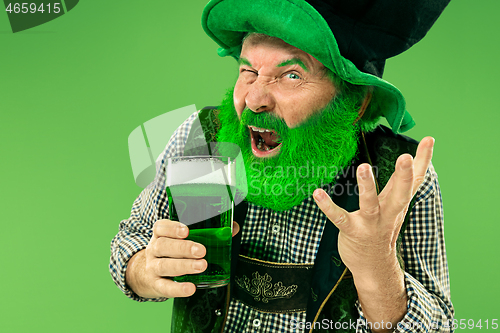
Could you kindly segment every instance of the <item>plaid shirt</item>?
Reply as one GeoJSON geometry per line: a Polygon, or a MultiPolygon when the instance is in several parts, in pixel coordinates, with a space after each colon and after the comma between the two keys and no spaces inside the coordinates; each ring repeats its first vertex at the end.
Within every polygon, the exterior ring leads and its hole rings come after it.
{"type": "MultiPolygon", "coordinates": [[[[447,332],[452,330],[446,326],[453,320],[454,311],[450,299],[449,279],[444,239],[442,205],[441,196],[436,174],[432,165],[427,171],[425,179],[416,194],[416,201],[405,232],[402,245],[405,268],[405,282],[408,300],[407,305],[407,313],[394,332],[426,332],[430,331],[447,332]]],[[[301,204],[283,212],[278,212],[251,204],[249,205],[242,235],[241,253],[264,260],[283,263],[313,263],[320,243],[322,232],[327,219],[310,197],[301,204]]],[[[130,298],[137,301],[165,301],[166,298],[149,299],[138,296],[125,283],[125,273],[128,261],[135,253],[145,248],[152,236],[152,227],[156,220],[168,218],[168,208],[165,187],[165,161],[169,157],[182,155],[191,126],[197,118],[197,113],[193,113],[175,132],[157,161],[157,174],[154,182],[145,189],[134,202],[130,218],[121,222],[118,233],[111,242],[110,272],[117,286],[130,298]]],[[[231,299],[225,328],[225,332],[301,332],[308,331],[305,321],[305,312],[277,314],[260,312],[249,307],[235,299],[231,299]]],[[[358,324],[357,332],[370,332],[369,328],[358,324]]],[[[356,304],[361,320],[365,319],[358,301],[356,304]]]]}

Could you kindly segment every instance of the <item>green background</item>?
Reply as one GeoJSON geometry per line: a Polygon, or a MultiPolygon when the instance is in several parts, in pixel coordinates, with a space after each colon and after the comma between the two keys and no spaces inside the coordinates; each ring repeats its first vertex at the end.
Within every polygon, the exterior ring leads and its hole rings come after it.
{"type": "MultiPolygon", "coordinates": [[[[170,1],[81,1],[71,12],[55,20],[13,35],[5,12],[0,13],[0,145],[1,194],[0,325],[1,332],[136,332],[151,329],[168,333],[171,303],[136,303],[126,298],[115,286],[108,272],[109,244],[118,229],[119,221],[128,217],[132,203],[141,190],[135,185],[128,155],[127,138],[133,129],[153,117],[187,105],[217,105],[228,87],[236,81],[235,60],[217,57],[215,43],[205,36],[199,22],[205,0],[191,0],[185,4],[170,1]]],[[[436,138],[434,164],[439,176],[444,201],[446,238],[453,301],[457,319],[499,319],[499,229],[497,216],[499,179],[498,172],[497,123],[499,119],[498,90],[500,38],[497,14],[500,6],[496,0],[471,1],[454,0],[423,41],[404,54],[388,61],[385,78],[400,88],[407,100],[407,105],[418,126],[407,133],[418,140],[430,134],[436,138]]]]}

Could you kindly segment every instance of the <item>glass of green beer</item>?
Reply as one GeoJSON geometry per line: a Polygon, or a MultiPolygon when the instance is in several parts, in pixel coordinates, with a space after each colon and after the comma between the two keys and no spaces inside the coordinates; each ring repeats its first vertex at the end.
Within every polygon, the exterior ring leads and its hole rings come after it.
{"type": "Polygon", "coordinates": [[[189,227],[188,239],[206,246],[206,254],[205,258],[208,264],[207,269],[201,273],[174,277],[174,281],[181,282],[192,282],[199,288],[213,288],[223,286],[229,283],[230,276],[231,256],[232,227],[234,203],[235,173],[235,164],[233,159],[229,157],[201,156],[170,157],[167,162],[166,173],[166,181],[170,219],[174,221],[180,221],[189,227]]]}

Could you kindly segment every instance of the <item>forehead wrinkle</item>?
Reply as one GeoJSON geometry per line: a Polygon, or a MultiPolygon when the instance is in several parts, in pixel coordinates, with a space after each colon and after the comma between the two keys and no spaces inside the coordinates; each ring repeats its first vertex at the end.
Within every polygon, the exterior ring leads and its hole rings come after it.
{"type": "Polygon", "coordinates": [[[290,54],[294,57],[292,58],[297,58],[311,65],[314,61],[314,60],[318,61],[312,55],[294,46],[287,44],[290,54]]]}
{"type": "MultiPolygon", "coordinates": [[[[276,40],[262,40],[254,41],[252,37],[250,37],[243,42],[242,53],[244,48],[248,45],[250,46],[267,45],[273,48],[286,50],[289,55],[281,64],[275,67],[281,67],[280,65],[285,62],[291,60],[298,60],[299,62],[289,64],[298,64],[307,71],[314,69],[316,62],[322,65],[317,59],[308,53],[280,39],[276,38],[276,40]],[[302,61],[302,64],[298,63],[302,61]]],[[[248,60],[248,59],[240,57],[239,62],[241,66],[241,59],[248,60]]],[[[248,64],[246,63],[244,64],[254,67],[248,62],[248,64]]]]}

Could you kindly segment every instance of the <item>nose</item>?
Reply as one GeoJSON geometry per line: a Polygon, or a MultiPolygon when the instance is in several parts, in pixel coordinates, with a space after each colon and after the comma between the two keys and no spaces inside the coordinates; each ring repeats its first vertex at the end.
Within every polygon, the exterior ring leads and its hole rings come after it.
{"type": "Polygon", "coordinates": [[[248,92],[245,99],[246,106],[254,112],[258,113],[262,112],[266,112],[273,111],[275,107],[275,101],[272,93],[272,89],[273,83],[263,79],[264,78],[260,77],[250,85],[248,92]]]}

